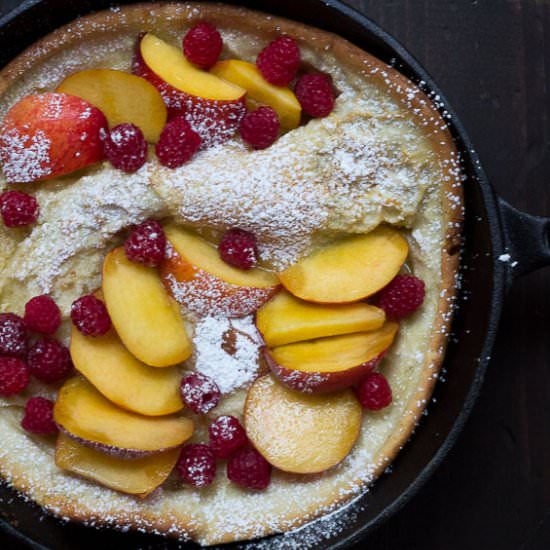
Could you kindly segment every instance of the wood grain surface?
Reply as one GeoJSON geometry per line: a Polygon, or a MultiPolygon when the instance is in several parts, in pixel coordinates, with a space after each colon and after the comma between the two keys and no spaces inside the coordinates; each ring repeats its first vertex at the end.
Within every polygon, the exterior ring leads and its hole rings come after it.
{"type": "MultiPolygon", "coordinates": [[[[519,280],[506,300],[501,327],[482,393],[470,419],[452,452],[421,492],[402,510],[356,548],[430,550],[541,550],[550,548],[550,271],[546,269],[519,280]]],[[[478,151],[485,169],[497,192],[514,205],[533,214],[550,216],[550,0],[348,0],[350,4],[369,16],[403,43],[434,77],[461,119],[478,151]]],[[[0,15],[20,3],[16,0],[0,0],[0,15]]],[[[0,536],[0,549],[19,549],[16,543],[0,536]]]]}

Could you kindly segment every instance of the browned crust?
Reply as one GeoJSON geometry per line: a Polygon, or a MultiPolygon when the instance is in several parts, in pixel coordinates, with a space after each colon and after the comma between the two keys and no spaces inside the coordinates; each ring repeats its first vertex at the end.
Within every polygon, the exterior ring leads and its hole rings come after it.
{"type": "MultiPolygon", "coordinates": [[[[462,217],[462,190],[457,180],[456,169],[457,153],[451,136],[436,108],[425,94],[401,74],[337,35],[277,17],[266,18],[264,14],[218,4],[139,4],[122,8],[117,11],[104,11],[83,18],[55,31],[30,47],[0,72],[0,96],[18,78],[56,53],[80,41],[92,40],[94,36],[132,32],[138,33],[151,28],[178,27],[173,20],[167,24],[167,17],[181,21],[181,27],[206,19],[223,28],[238,28],[245,32],[264,36],[266,41],[284,32],[291,35],[300,42],[318,45],[319,49],[330,49],[337,59],[351,72],[361,73],[382,87],[388,90],[397,98],[417,110],[419,123],[423,126],[442,162],[447,164],[447,178],[441,190],[441,201],[444,211],[443,219],[448,229],[442,253],[442,276],[439,290],[447,294],[440,298],[436,324],[423,370],[423,383],[409,400],[406,410],[415,412],[404,416],[375,461],[379,465],[373,476],[378,477],[407,441],[424,410],[417,403],[427,403],[431,395],[444,355],[452,312],[459,258],[458,247],[462,217]],[[409,90],[415,93],[412,99],[405,99],[409,90]]],[[[192,518],[183,511],[176,517],[159,517],[145,512],[139,516],[121,511],[115,520],[97,516],[83,504],[69,498],[54,499],[33,487],[33,498],[60,516],[97,525],[111,525],[152,531],[194,538],[195,531],[192,518]]],[[[24,472],[8,471],[5,464],[0,464],[1,472],[15,488],[25,493],[31,490],[24,472]]],[[[324,511],[304,509],[299,517],[285,518],[285,525],[296,527],[321,515],[324,511]]],[[[349,500],[351,496],[343,496],[336,490],[326,500],[326,509],[333,509],[349,500]]],[[[234,539],[229,535],[216,538],[216,542],[229,542],[234,539]]],[[[273,527],[266,525],[262,535],[268,535],[274,531],[273,527]]],[[[251,527],[249,536],[254,536],[251,527]]]]}

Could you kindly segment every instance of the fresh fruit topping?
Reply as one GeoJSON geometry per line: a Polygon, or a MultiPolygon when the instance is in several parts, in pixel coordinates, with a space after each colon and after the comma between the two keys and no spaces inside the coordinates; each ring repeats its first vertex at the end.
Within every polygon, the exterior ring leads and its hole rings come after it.
{"type": "Polygon", "coordinates": [[[0,132],[0,159],[6,179],[9,183],[21,182],[31,182],[64,175],[102,160],[104,155],[100,133],[107,130],[107,120],[101,111],[80,98],[61,93],[46,93],[26,96],[13,106],[5,116],[0,132]]]}
{"type": "Polygon", "coordinates": [[[326,75],[319,73],[313,74],[304,74],[298,81],[294,90],[304,112],[315,118],[320,118],[328,116],[334,108],[335,98],[331,83],[329,79],[326,75]]]}
{"type": "Polygon", "coordinates": [[[218,62],[210,71],[219,77],[238,85],[247,90],[247,101],[252,101],[260,105],[267,105],[274,109],[278,116],[282,128],[288,131],[299,126],[301,118],[301,106],[292,90],[270,84],[265,80],[257,67],[252,63],[235,59],[218,62]]]}
{"type": "Polygon", "coordinates": [[[413,314],[422,305],[425,295],[425,285],[422,280],[412,275],[397,275],[387,286],[380,291],[378,298],[378,305],[385,311],[386,315],[389,319],[399,320],[413,314]]]}
{"type": "Polygon", "coordinates": [[[112,128],[109,134],[106,134],[104,139],[105,155],[114,167],[127,173],[131,173],[135,172],[145,164],[147,157],[148,147],[143,134],[140,128],[130,123],[122,123],[112,128]]]}
{"type": "Polygon", "coordinates": [[[35,343],[29,351],[28,358],[28,363],[31,373],[38,379],[47,383],[53,383],[61,380],[67,377],[71,372],[73,368],[70,355],[69,350],[57,340],[49,338],[42,338],[35,343]]]}
{"type": "Polygon", "coordinates": [[[53,418],[53,410],[54,404],[51,400],[41,397],[32,397],[26,403],[24,412],[24,416],[21,422],[21,426],[27,431],[33,433],[43,435],[52,435],[57,433],[58,429],[53,418]]]}
{"type": "Polygon", "coordinates": [[[234,453],[229,459],[227,465],[227,476],[229,480],[243,487],[252,489],[261,490],[266,489],[270,483],[271,477],[271,466],[259,452],[254,449],[250,449],[244,448],[234,453]]]}
{"type": "Polygon", "coordinates": [[[247,443],[246,433],[238,419],[233,416],[228,415],[224,415],[216,418],[209,427],[210,445],[218,458],[227,458],[238,449],[247,443]]]}
{"type": "Polygon", "coordinates": [[[21,227],[35,223],[39,215],[39,206],[36,198],[23,192],[17,191],[5,191],[0,196],[0,212],[5,226],[10,228],[21,227]]]}
{"type": "Polygon", "coordinates": [[[408,245],[406,239],[396,230],[385,226],[381,226],[367,234],[348,237],[334,242],[310,254],[279,274],[282,283],[293,295],[308,301],[324,303],[343,303],[357,301],[372,295],[388,284],[399,271],[408,254],[408,245]]]}
{"type": "Polygon", "coordinates": [[[287,472],[303,474],[321,472],[341,462],[351,450],[360,434],[362,415],[362,408],[354,392],[349,389],[324,395],[306,394],[293,391],[275,381],[270,375],[259,377],[250,387],[245,404],[244,419],[247,436],[256,449],[275,467],[287,472]]]}
{"type": "Polygon", "coordinates": [[[238,228],[234,228],[225,232],[218,246],[218,250],[223,261],[230,265],[244,270],[248,270],[256,266],[258,255],[256,238],[253,233],[238,228]]]}
{"type": "Polygon", "coordinates": [[[201,143],[201,138],[191,127],[187,120],[182,116],[177,116],[169,121],[162,132],[156,147],[156,154],[161,164],[170,168],[176,168],[181,166],[191,159],[196,152],[200,149],[201,143]]]}
{"type": "Polygon", "coordinates": [[[124,248],[127,258],[132,261],[152,267],[158,266],[164,258],[166,247],[166,238],[163,228],[160,223],[154,220],[146,220],[133,229],[130,235],[124,244],[124,248]]]}
{"type": "Polygon", "coordinates": [[[75,327],[83,334],[87,336],[99,336],[107,333],[111,327],[111,320],[104,302],[92,294],[81,297],[72,303],[71,310],[71,320],[75,327]]]}
{"type": "Polygon", "coordinates": [[[254,111],[247,113],[241,122],[240,133],[243,140],[256,149],[264,149],[270,146],[276,141],[280,128],[279,120],[276,112],[270,107],[260,107],[254,111]]]}
{"type": "Polygon", "coordinates": [[[12,313],[2,313],[0,316],[0,355],[7,355],[22,358],[26,358],[28,349],[28,336],[26,326],[23,319],[17,315],[12,313]]]}
{"type": "Polygon", "coordinates": [[[205,414],[217,406],[221,397],[221,393],[216,383],[207,376],[197,372],[193,372],[182,379],[180,388],[182,400],[187,407],[196,414],[205,414]]]}
{"type": "Polygon", "coordinates": [[[46,295],[41,295],[33,298],[26,303],[25,308],[24,322],[28,329],[42,334],[53,335],[57,330],[61,323],[61,311],[53,299],[46,295]]]}
{"type": "Polygon", "coordinates": [[[186,34],[183,40],[183,51],[187,60],[203,69],[208,69],[214,65],[218,59],[221,53],[223,45],[222,37],[216,27],[206,22],[201,22],[190,29],[186,34]]]}
{"type": "Polygon", "coordinates": [[[129,460],[110,455],[102,451],[95,450],[78,443],[66,435],[61,433],[57,439],[55,455],[55,462],[58,467],[94,481],[112,489],[144,498],[165,481],[172,471],[179,455],[179,448],[163,452],[159,452],[139,458],[133,458],[129,460]]]}
{"type": "Polygon", "coordinates": [[[30,374],[29,369],[26,363],[20,359],[15,357],[9,357],[5,356],[0,358],[0,395],[5,396],[10,396],[19,393],[25,389],[29,382],[30,374]]]}
{"type": "Polygon", "coordinates": [[[167,119],[167,109],[159,92],[154,85],[143,78],[119,70],[107,69],[89,69],[74,73],[66,78],[56,90],[84,99],[102,111],[106,117],[111,128],[123,123],[132,123],[141,129],[147,141],[156,144],[167,119]]]}
{"type": "Polygon", "coordinates": [[[289,36],[283,35],[270,43],[260,52],[255,63],[265,79],[270,83],[277,86],[287,86],[295,76],[300,64],[300,51],[295,41],[289,36]]]}
{"type": "Polygon", "coordinates": [[[189,419],[181,416],[148,417],[121,409],[102,396],[91,384],[79,377],[73,377],[64,383],[59,391],[54,409],[54,418],[60,429],[77,440],[82,444],[108,453],[114,456],[133,458],[141,457],[180,446],[192,436],[195,424],[189,419]]]}
{"type": "Polygon", "coordinates": [[[214,452],[208,445],[200,444],[187,444],[182,449],[176,467],[181,479],[185,482],[197,488],[205,487],[211,484],[215,478],[216,474],[216,458],[214,452]]]}
{"type": "Polygon", "coordinates": [[[192,354],[192,345],[187,333],[178,303],[172,299],[165,289],[157,270],[131,261],[127,258],[123,248],[119,247],[111,251],[104,260],[102,288],[106,306],[114,326],[123,344],[140,361],[153,367],[169,367],[185,361],[192,354]]]}
{"type": "Polygon", "coordinates": [[[369,410],[377,411],[389,405],[392,401],[392,393],[391,388],[385,376],[379,373],[369,373],[359,384],[357,390],[357,394],[360,402],[363,407],[369,410]]]}

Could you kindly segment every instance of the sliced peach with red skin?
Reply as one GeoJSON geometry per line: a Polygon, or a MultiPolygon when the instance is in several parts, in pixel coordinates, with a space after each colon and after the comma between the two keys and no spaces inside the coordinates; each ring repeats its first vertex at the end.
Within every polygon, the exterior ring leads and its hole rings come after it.
{"type": "Polygon", "coordinates": [[[370,372],[376,366],[379,356],[387,350],[393,342],[399,326],[397,323],[389,322],[376,331],[328,337],[285,345],[264,350],[264,359],[274,374],[282,383],[295,390],[310,393],[323,393],[338,390],[353,385],[370,372]]]}
{"type": "Polygon", "coordinates": [[[87,69],[70,75],[61,82],[56,91],[79,97],[87,101],[102,111],[107,118],[108,122],[111,127],[124,123],[132,123],[140,128],[148,142],[156,143],[167,120],[167,110],[162,98],[156,87],[143,78],[119,70],[107,69],[87,69]]]}
{"type": "Polygon", "coordinates": [[[273,347],[296,342],[330,336],[375,330],[382,326],[385,320],[385,314],[383,310],[375,306],[363,302],[343,305],[332,305],[308,303],[295,297],[286,291],[280,291],[272,299],[259,309],[256,315],[256,325],[268,347],[273,347]]]}
{"type": "Polygon", "coordinates": [[[340,463],[351,451],[360,434],[362,415],[362,408],[354,392],[348,389],[326,395],[305,394],[293,391],[280,384],[270,374],[257,379],[248,390],[244,411],[244,422],[248,438],[257,450],[275,467],[286,472],[300,474],[312,474],[322,472],[340,463]]]}
{"type": "Polygon", "coordinates": [[[347,303],[361,300],[374,294],[388,284],[400,270],[408,255],[408,243],[398,230],[385,226],[381,226],[366,234],[351,236],[334,242],[303,258],[279,274],[280,280],[287,290],[296,296],[307,301],[323,303],[347,303]]]}
{"type": "Polygon", "coordinates": [[[180,451],[180,447],[170,450],[139,458],[125,459],[115,457],[79,444],[73,439],[60,432],[56,445],[55,456],[56,465],[60,468],[88,479],[114,490],[144,498],[165,481],[172,471],[177,461],[180,451]]]}
{"type": "Polygon", "coordinates": [[[59,391],[54,407],[54,419],[60,430],[83,445],[116,456],[130,458],[142,457],[177,447],[181,445],[192,436],[194,428],[193,420],[181,416],[146,417],[120,408],[105,398],[87,381],[78,376],[66,381],[59,391]]]}
{"type": "Polygon", "coordinates": [[[158,367],[166,367],[175,365],[188,359],[192,352],[192,345],[187,333],[178,305],[166,291],[159,276],[157,269],[133,262],[127,258],[122,246],[111,251],[104,260],[102,288],[106,306],[118,335],[130,353],[147,365],[158,367]]]}
{"type": "Polygon", "coordinates": [[[8,111],[0,129],[0,160],[5,178],[10,183],[27,183],[62,176],[96,163],[104,158],[103,145],[100,134],[108,128],[107,120],[101,111],[83,99],[62,93],[43,93],[25,96],[8,111]]]}
{"type": "Polygon", "coordinates": [[[139,38],[132,66],[132,73],[146,79],[158,89],[169,111],[169,117],[181,113],[199,134],[204,141],[217,143],[232,136],[238,129],[241,121],[246,112],[245,96],[246,90],[198,68],[187,60],[180,49],[167,43],[149,32],[139,38]]]}
{"type": "Polygon", "coordinates": [[[280,286],[277,275],[271,272],[258,268],[247,270],[241,270],[226,263],[221,259],[216,247],[201,237],[179,226],[172,225],[165,227],[165,234],[173,250],[160,266],[160,272],[166,288],[178,302],[199,315],[221,314],[233,317],[241,317],[254,312],[272,297],[280,286]]]}

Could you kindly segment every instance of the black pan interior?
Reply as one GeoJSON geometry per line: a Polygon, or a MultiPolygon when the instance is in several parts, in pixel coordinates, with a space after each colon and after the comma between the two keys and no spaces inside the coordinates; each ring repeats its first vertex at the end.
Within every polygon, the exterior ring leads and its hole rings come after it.
{"type": "MultiPolygon", "coordinates": [[[[331,548],[344,547],[357,540],[401,507],[420,487],[451,447],[466,419],[479,390],[492,345],[504,291],[504,276],[502,264],[495,259],[502,247],[501,227],[493,193],[460,123],[447,104],[444,108],[451,114],[450,125],[462,154],[465,177],[466,217],[464,235],[463,278],[453,330],[441,381],[437,386],[434,397],[410,444],[406,445],[391,467],[392,475],[384,475],[367,494],[362,496],[346,509],[333,536],[317,540],[307,533],[294,537],[299,547],[331,548]]],[[[444,98],[429,76],[402,47],[372,22],[337,1],[295,0],[274,0],[262,2],[244,1],[227,3],[243,5],[290,18],[340,34],[386,62],[392,64],[415,82],[425,81],[428,88],[444,98]]],[[[166,541],[160,537],[136,533],[120,533],[113,530],[96,530],[69,523],[64,523],[43,514],[35,505],[26,502],[4,485],[0,485],[0,507],[5,518],[3,527],[34,547],[95,549],[99,547],[136,548],[191,548],[196,545],[166,541]]],[[[0,65],[4,65],[25,47],[49,32],[79,16],[114,4],[104,0],[32,0],[21,4],[17,16],[9,16],[0,22],[0,65]]],[[[276,547],[283,542],[282,537],[271,537],[268,547],[276,547]]],[[[326,532],[331,529],[328,523],[322,530],[326,532]]]]}

